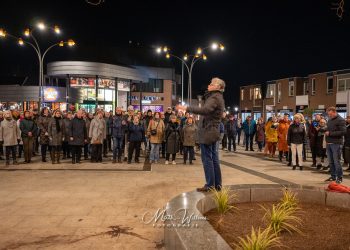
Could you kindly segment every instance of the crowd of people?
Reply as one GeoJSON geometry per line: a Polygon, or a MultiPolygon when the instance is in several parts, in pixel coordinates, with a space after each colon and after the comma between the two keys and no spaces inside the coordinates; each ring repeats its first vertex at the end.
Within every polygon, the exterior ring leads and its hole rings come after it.
{"type": "Polygon", "coordinates": [[[36,110],[27,110],[23,112],[13,111],[0,111],[0,159],[5,158],[5,165],[18,164],[18,158],[24,157],[23,163],[31,163],[33,156],[41,155],[41,162],[47,162],[49,154],[52,164],[60,164],[61,160],[71,158],[72,164],[81,163],[82,160],[89,160],[93,162],[102,162],[103,158],[108,158],[108,154],[112,153],[112,163],[119,163],[126,161],[129,165],[134,158],[135,163],[139,163],[141,151],[148,155],[152,163],[158,163],[161,156],[166,159],[165,164],[176,164],[176,156],[180,153],[184,155],[182,162],[192,164],[195,159],[194,148],[197,143],[196,135],[197,127],[193,116],[182,111],[176,112],[170,107],[164,112],[153,112],[149,110],[143,113],[134,110],[131,105],[126,112],[116,107],[115,114],[98,109],[94,114],[86,112],[82,109],[75,112],[69,112],[57,110],[51,111],[47,108],[43,108],[40,113],[36,110]]]}
{"type": "Polygon", "coordinates": [[[346,171],[350,171],[350,116],[345,120],[337,113],[335,107],[328,107],[326,115],[318,114],[314,115],[314,119],[306,119],[300,112],[291,117],[287,113],[283,115],[270,117],[266,122],[261,117],[256,121],[249,115],[243,122],[232,115],[227,116],[224,112],[222,121],[225,126],[225,134],[222,143],[222,149],[228,151],[236,151],[236,141],[239,145],[241,134],[245,135],[243,142],[246,151],[254,151],[254,145],[257,144],[258,152],[263,152],[265,156],[272,158],[277,157],[281,162],[285,160],[288,166],[292,166],[293,170],[298,169],[303,170],[307,156],[307,151],[311,150],[312,163],[311,167],[320,170],[328,170],[331,175],[326,181],[335,181],[341,184],[343,177],[343,168],[341,162],[341,158],[343,158],[346,171]]]}

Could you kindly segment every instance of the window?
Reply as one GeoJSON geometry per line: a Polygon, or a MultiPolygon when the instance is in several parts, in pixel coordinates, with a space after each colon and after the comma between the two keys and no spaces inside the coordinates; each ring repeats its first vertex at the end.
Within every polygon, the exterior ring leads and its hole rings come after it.
{"type": "Polygon", "coordinates": [[[278,83],[278,87],[276,88],[278,88],[277,92],[278,92],[277,102],[280,103],[281,101],[281,83],[278,83]]]}
{"type": "Polygon", "coordinates": [[[310,94],[315,95],[316,93],[316,81],[314,77],[311,82],[311,91],[312,93],[310,94]]]}
{"type": "Polygon", "coordinates": [[[163,87],[164,83],[162,79],[149,79],[149,82],[147,83],[133,83],[131,87],[131,91],[138,92],[142,92],[159,93],[163,93],[164,89],[163,87]]]}
{"type": "Polygon", "coordinates": [[[241,94],[240,92],[241,96],[241,101],[244,101],[244,89],[241,89],[241,94]]]}
{"type": "Polygon", "coordinates": [[[250,100],[254,99],[253,98],[254,92],[253,93],[253,88],[250,88],[250,100]]]}
{"type": "Polygon", "coordinates": [[[268,84],[267,88],[266,97],[267,98],[273,98],[275,95],[275,84],[268,84]]]}
{"type": "Polygon", "coordinates": [[[289,96],[294,96],[294,81],[290,81],[289,83],[289,87],[288,89],[289,91],[288,90],[289,96]]]}
{"type": "Polygon", "coordinates": [[[261,99],[261,89],[259,88],[254,88],[254,98],[255,100],[260,99],[261,99]]]}
{"type": "Polygon", "coordinates": [[[333,94],[333,77],[328,77],[327,80],[327,94],[333,94]]]}
{"type": "Polygon", "coordinates": [[[342,75],[337,77],[338,81],[338,88],[337,86],[339,92],[340,91],[345,91],[350,89],[350,74],[346,74],[348,75],[342,75]]]}
{"type": "Polygon", "coordinates": [[[308,95],[308,81],[304,81],[303,86],[303,95],[308,95]]]}

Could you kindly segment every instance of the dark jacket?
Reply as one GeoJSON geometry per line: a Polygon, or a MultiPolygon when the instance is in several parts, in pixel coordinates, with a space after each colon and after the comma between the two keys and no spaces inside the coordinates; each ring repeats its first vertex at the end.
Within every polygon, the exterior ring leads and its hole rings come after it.
{"type": "Polygon", "coordinates": [[[245,134],[250,135],[254,135],[256,131],[256,124],[255,120],[252,119],[249,124],[247,120],[243,122],[243,125],[242,126],[245,134]]]}
{"type": "Polygon", "coordinates": [[[69,137],[73,137],[73,140],[69,140],[69,144],[72,145],[79,146],[83,146],[85,142],[88,138],[86,124],[85,126],[85,121],[81,118],[76,117],[71,121],[69,129],[69,137]]]}
{"type": "Polygon", "coordinates": [[[265,124],[263,123],[259,124],[257,124],[256,139],[257,142],[264,142],[265,138],[265,124]]]}
{"type": "Polygon", "coordinates": [[[343,144],[343,137],[346,133],[346,123],[344,119],[338,114],[335,118],[331,119],[328,120],[327,125],[327,131],[329,131],[329,136],[326,136],[326,142],[328,143],[339,144],[343,144]]]}
{"type": "Polygon", "coordinates": [[[225,105],[222,92],[218,91],[207,92],[204,96],[204,103],[202,107],[191,106],[187,108],[188,112],[201,115],[198,125],[198,140],[200,144],[205,144],[209,145],[215,143],[220,140],[220,135],[219,126],[221,121],[222,115],[224,111],[225,105]]]}
{"type": "Polygon", "coordinates": [[[310,141],[310,146],[312,147],[316,146],[316,140],[319,139],[318,136],[318,132],[316,128],[317,127],[319,126],[319,122],[315,120],[314,120],[309,127],[308,132],[308,137],[310,141]]]}
{"type": "Polygon", "coordinates": [[[225,129],[227,136],[231,138],[232,137],[236,136],[238,126],[237,125],[237,120],[233,119],[235,120],[228,120],[225,125],[225,129]]]}
{"type": "Polygon", "coordinates": [[[70,132],[69,132],[71,120],[67,118],[63,119],[65,130],[65,135],[66,135],[64,139],[66,139],[63,141],[68,142],[69,142],[70,138],[69,137],[70,132]]]}
{"type": "Polygon", "coordinates": [[[174,123],[170,121],[166,127],[165,135],[166,145],[166,152],[172,154],[178,153],[179,152],[180,144],[180,127],[178,123],[176,122],[174,123]]]}
{"type": "Polygon", "coordinates": [[[129,137],[128,135],[128,141],[131,142],[144,142],[145,140],[145,130],[143,125],[141,124],[136,125],[132,123],[128,126],[129,137]]]}
{"type": "Polygon", "coordinates": [[[347,124],[346,127],[346,132],[344,138],[344,146],[346,147],[350,147],[350,124],[347,124]]]}
{"type": "Polygon", "coordinates": [[[116,115],[111,119],[110,120],[109,128],[110,132],[109,133],[112,137],[117,138],[124,138],[126,130],[127,130],[126,119],[121,115],[116,115]],[[125,125],[122,124],[123,120],[125,123],[125,125]]]}
{"type": "Polygon", "coordinates": [[[23,138],[27,138],[28,136],[28,132],[32,132],[32,137],[34,137],[37,129],[37,127],[35,123],[32,119],[28,119],[24,118],[20,123],[21,137],[23,138]]]}
{"type": "Polygon", "coordinates": [[[287,140],[288,145],[295,144],[302,144],[305,142],[306,136],[306,132],[305,125],[301,123],[300,124],[296,124],[294,123],[289,126],[287,140]]]}

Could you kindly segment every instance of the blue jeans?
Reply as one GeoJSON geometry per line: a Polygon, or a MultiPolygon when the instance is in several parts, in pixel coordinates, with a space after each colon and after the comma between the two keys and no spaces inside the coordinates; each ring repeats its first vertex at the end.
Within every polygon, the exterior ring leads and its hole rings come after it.
{"type": "Polygon", "coordinates": [[[115,161],[118,156],[118,159],[121,158],[122,154],[123,147],[123,143],[124,137],[122,138],[117,137],[113,137],[113,158],[115,161]]]}
{"type": "Polygon", "coordinates": [[[343,177],[343,171],[342,167],[340,163],[341,151],[341,145],[339,144],[327,144],[326,151],[327,149],[327,155],[330,167],[331,177],[334,179],[341,177],[343,177]]]}
{"type": "Polygon", "coordinates": [[[151,147],[150,158],[151,161],[158,161],[159,159],[159,154],[160,148],[162,144],[160,143],[151,143],[151,147]]]}
{"type": "Polygon", "coordinates": [[[221,173],[219,160],[218,143],[214,143],[209,145],[204,144],[200,144],[201,150],[201,157],[204,169],[206,182],[205,186],[208,188],[221,188],[222,184],[221,173]]]}

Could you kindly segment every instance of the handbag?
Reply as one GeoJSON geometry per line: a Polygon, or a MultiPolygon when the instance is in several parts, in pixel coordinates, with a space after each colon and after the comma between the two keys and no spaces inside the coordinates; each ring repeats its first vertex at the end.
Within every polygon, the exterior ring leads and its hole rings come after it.
{"type": "Polygon", "coordinates": [[[161,121],[159,121],[156,127],[156,129],[153,129],[149,132],[151,132],[151,136],[152,134],[153,136],[157,134],[157,129],[160,122],[161,121]]]}

